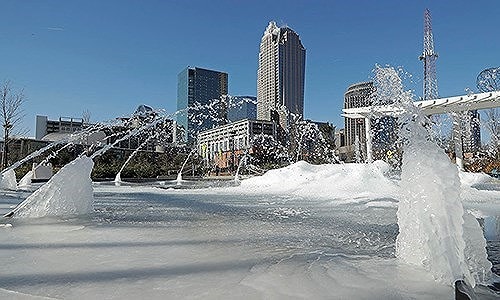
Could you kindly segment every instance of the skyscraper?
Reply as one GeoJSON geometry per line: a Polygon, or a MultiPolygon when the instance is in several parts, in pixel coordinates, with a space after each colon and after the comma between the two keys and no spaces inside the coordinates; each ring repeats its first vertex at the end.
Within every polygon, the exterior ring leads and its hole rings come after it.
{"type": "MultiPolygon", "coordinates": [[[[259,56],[259,64],[257,78],[257,118],[263,120],[274,120],[285,109],[290,113],[303,116],[304,100],[305,62],[306,50],[302,44],[298,34],[289,27],[279,27],[272,20],[267,27],[261,40],[259,56]]],[[[284,120],[279,118],[283,127],[284,120]]]]}
{"type": "Polygon", "coordinates": [[[184,142],[192,143],[199,131],[212,128],[226,121],[224,117],[225,111],[224,103],[221,99],[221,95],[227,95],[228,91],[228,73],[193,67],[195,68],[188,67],[180,72],[178,76],[177,107],[177,124],[183,128],[182,138],[184,142]]]}

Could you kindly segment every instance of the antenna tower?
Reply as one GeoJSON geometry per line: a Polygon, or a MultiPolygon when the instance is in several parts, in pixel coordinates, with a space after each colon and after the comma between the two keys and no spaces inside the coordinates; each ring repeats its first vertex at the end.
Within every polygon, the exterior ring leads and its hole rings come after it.
{"type": "Polygon", "coordinates": [[[424,67],[423,100],[438,99],[438,91],[436,69],[436,62],[438,55],[434,51],[434,44],[431,21],[431,17],[429,9],[426,9],[424,13],[424,33],[423,52],[419,58],[419,59],[423,61],[424,67]]]}

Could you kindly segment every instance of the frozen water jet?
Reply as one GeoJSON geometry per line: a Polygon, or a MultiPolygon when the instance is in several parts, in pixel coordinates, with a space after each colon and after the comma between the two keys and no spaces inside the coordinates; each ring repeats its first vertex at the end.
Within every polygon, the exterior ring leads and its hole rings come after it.
{"type": "Polygon", "coordinates": [[[29,170],[21,179],[18,184],[19,187],[27,187],[31,185],[33,176],[33,171],[31,170],[29,170]]]}
{"type": "Polygon", "coordinates": [[[4,217],[24,217],[33,218],[49,216],[80,215],[93,212],[93,192],[91,174],[94,165],[93,158],[101,155],[120,142],[147,129],[157,124],[164,118],[159,118],[147,124],[129,131],[124,135],[112,143],[104,146],[89,157],[83,154],[62,168],[45,184],[28,197],[4,217]]]}
{"type": "Polygon", "coordinates": [[[117,174],[116,175],[114,180],[115,184],[119,185],[122,181],[121,177],[121,173],[130,161],[139,151],[141,149],[154,137],[158,136],[155,134],[156,135],[152,135],[149,137],[134,150],[124,163],[117,174]]]}
{"type": "Polygon", "coordinates": [[[9,190],[13,190],[13,191],[17,190],[17,184],[16,175],[13,169],[10,169],[6,171],[1,173],[0,186],[1,189],[9,190]]]}
{"type": "Polygon", "coordinates": [[[403,157],[401,179],[402,193],[397,212],[399,231],[396,242],[396,256],[404,262],[420,266],[430,272],[437,281],[452,285],[457,281],[463,280],[472,287],[477,283],[483,283],[492,264],[487,260],[484,237],[477,221],[464,211],[460,197],[460,181],[457,168],[450,160],[443,150],[430,141],[430,135],[424,126],[428,126],[429,122],[412,103],[412,93],[403,91],[401,80],[394,68],[376,68],[377,96],[392,98],[396,104],[400,106],[404,112],[399,118],[401,124],[400,137],[403,141],[403,157]],[[467,259],[472,256],[476,259],[467,259]]]}
{"type": "Polygon", "coordinates": [[[238,166],[234,179],[234,180],[236,183],[240,182],[239,176],[240,170],[242,166],[244,163],[246,164],[248,158],[248,154],[246,152],[245,154],[239,163],[238,166]]]}
{"type": "Polygon", "coordinates": [[[182,184],[182,176],[183,170],[187,162],[191,156],[196,150],[197,149],[192,149],[194,150],[190,151],[188,155],[184,161],[182,166],[179,172],[178,172],[176,180],[178,186],[182,184]]]}
{"type": "Polygon", "coordinates": [[[21,217],[36,218],[50,216],[83,215],[93,211],[93,190],[90,175],[94,164],[91,158],[85,156],[81,156],[66,165],[47,182],[22,202],[12,211],[4,216],[9,217],[21,217]]]}

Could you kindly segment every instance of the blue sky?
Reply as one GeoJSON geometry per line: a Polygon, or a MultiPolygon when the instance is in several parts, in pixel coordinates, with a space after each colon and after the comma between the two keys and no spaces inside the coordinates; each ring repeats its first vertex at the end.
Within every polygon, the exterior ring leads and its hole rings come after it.
{"type": "Polygon", "coordinates": [[[270,20],[289,26],[297,32],[307,50],[306,69],[305,118],[330,122],[343,128],[343,120],[340,116],[344,91],[353,83],[370,80],[375,64],[402,67],[409,75],[405,87],[414,90],[418,96],[422,93],[422,63],[417,59],[422,51],[424,8],[430,8],[436,49],[439,55],[436,68],[440,96],[464,95],[466,87],[476,91],[475,82],[480,70],[500,65],[500,42],[498,32],[499,1],[295,1],[244,1],[76,0],[0,0],[0,80],[11,80],[15,88],[24,88],[28,101],[25,106],[25,124],[33,136],[35,116],[39,114],[54,119],[64,116],[81,117],[83,110],[90,110],[93,122],[131,114],[141,103],[172,112],[176,109],[177,74],[188,65],[223,71],[229,73],[229,92],[233,95],[255,95],[259,45],[262,34],[270,20]]]}

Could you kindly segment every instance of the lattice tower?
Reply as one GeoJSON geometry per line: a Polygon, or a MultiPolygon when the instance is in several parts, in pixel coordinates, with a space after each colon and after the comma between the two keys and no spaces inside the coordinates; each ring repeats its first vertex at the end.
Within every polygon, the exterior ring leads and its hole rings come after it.
{"type": "Polygon", "coordinates": [[[431,17],[429,9],[426,9],[424,13],[424,33],[423,52],[419,58],[419,59],[423,61],[424,67],[423,97],[424,100],[434,99],[438,99],[438,91],[436,69],[436,61],[438,56],[434,49],[434,44],[431,21],[431,17]]]}

